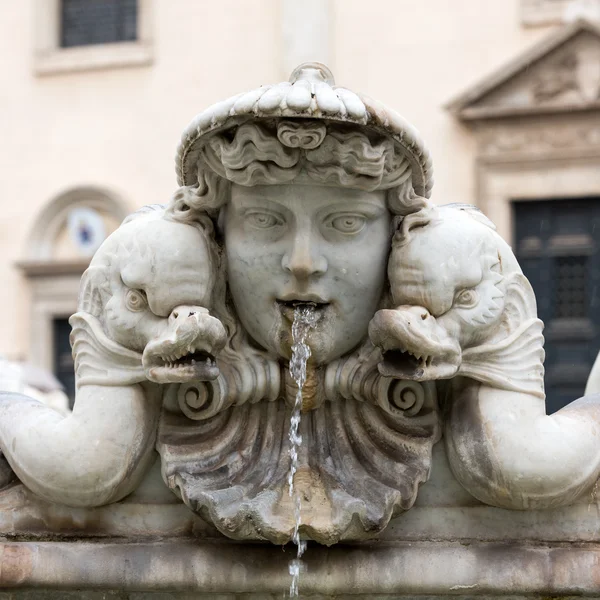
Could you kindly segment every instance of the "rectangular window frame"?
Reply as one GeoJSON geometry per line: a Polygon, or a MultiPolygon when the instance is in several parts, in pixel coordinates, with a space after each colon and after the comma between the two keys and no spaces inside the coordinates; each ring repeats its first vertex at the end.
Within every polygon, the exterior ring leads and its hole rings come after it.
{"type": "Polygon", "coordinates": [[[39,76],[74,72],[150,65],[153,61],[153,0],[138,0],[137,29],[138,37],[137,41],[120,42],[63,48],[60,44],[61,11],[60,0],[34,0],[34,37],[35,41],[34,56],[34,73],[39,76]]]}
{"type": "Polygon", "coordinates": [[[101,0],[97,2],[93,0],[60,0],[61,15],[60,32],[60,47],[67,48],[103,44],[137,41],[138,37],[137,29],[139,0],[101,0]]]}

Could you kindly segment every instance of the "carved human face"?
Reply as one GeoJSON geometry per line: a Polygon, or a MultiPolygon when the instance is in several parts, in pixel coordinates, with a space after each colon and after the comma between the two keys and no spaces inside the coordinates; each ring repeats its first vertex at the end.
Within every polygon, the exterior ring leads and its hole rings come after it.
{"type": "Polygon", "coordinates": [[[369,192],[350,189],[312,185],[272,185],[249,187],[232,184],[231,200],[225,213],[225,241],[230,289],[239,318],[247,331],[257,343],[283,357],[289,357],[291,352],[291,327],[295,304],[314,302],[319,320],[307,339],[316,363],[328,362],[355,348],[366,336],[368,324],[379,304],[386,276],[386,265],[390,242],[390,218],[383,191],[369,192]]]}

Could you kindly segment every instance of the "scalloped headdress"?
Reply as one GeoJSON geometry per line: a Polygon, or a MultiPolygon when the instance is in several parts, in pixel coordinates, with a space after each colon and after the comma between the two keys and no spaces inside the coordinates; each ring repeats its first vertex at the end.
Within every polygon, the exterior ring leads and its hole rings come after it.
{"type": "MultiPolygon", "coordinates": [[[[410,166],[412,188],[417,195],[429,199],[433,183],[431,158],[428,151],[415,128],[394,111],[371,99],[336,85],[331,70],[319,63],[304,63],[295,69],[288,82],[262,86],[257,89],[234,96],[210,107],[196,116],[184,131],[177,151],[176,169],[179,186],[192,186],[197,183],[199,166],[208,154],[203,150],[213,135],[252,121],[259,122],[307,119],[333,123],[342,123],[351,130],[353,126],[368,134],[378,134],[393,141],[395,152],[407,160],[410,166]]],[[[214,162],[208,167],[215,170],[214,162]]]]}

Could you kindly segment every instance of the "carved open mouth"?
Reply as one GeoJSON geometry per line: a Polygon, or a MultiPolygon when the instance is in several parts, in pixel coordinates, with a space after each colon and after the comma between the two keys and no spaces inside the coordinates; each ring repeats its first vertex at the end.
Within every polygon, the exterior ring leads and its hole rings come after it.
{"type": "Polygon", "coordinates": [[[160,354],[156,354],[151,360],[151,364],[149,368],[155,381],[168,382],[183,382],[193,380],[210,380],[214,379],[218,376],[219,372],[214,355],[204,350],[193,347],[189,347],[185,349],[169,350],[160,354]]]}
{"type": "Polygon", "coordinates": [[[276,300],[277,304],[284,317],[291,321],[294,321],[294,313],[296,308],[307,307],[311,307],[318,316],[319,318],[323,316],[325,312],[330,305],[330,303],[324,302],[320,302],[309,300],[291,299],[293,300],[276,300]]]}
{"type": "Polygon", "coordinates": [[[173,355],[160,357],[164,361],[164,366],[168,368],[181,368],[189,366],[194,366],[198,363],[203,363],[210,368],[215,362],[215,357],[208,352],[191,349],[190,352],[180,355],[175,354],[173,355]]]}
{"type": "Polygon", "coordinates": [[[390,377],[411,378],[418,378],[422,377],[426,368],[431,366],[433,360],[432,356],[418,354],[408,350],[394,349],[384,353],[382,362],[379,369],[382,375],[390,377]]]}

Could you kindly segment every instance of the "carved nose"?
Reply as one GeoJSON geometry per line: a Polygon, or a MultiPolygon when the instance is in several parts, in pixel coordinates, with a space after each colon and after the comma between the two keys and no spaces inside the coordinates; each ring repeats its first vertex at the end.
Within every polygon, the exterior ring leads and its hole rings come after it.
{"type": "Polygon", "coordinates": [[[426,321],[430,319],[435,322],[430,312],[427,308],[420,306],[414,306],[402,305],[398,307],[402,312],[408,319],[412,318],[416,324],[419,321],[426,321]]]}
{"type": "Polygon", "coordinates": [[[196,306],[189,306],[183,305],[177,307],[173,309],[168,319],[169,323],[173,323],[177,321],[184,321],[194,316],[199,313],[209,313],[205,308],[196,306]]]}
{"type": "Polygon", "coordinates": [[[293,275],[298,279],[306,279],[314,275],[323,275],[327,270],[328,266],[326,258],[317,250],[319,249],[312,246],[307,238],[301,240],[297,240],[290,252],[286,252],[282,258],[282,268],[293,275]]]}

